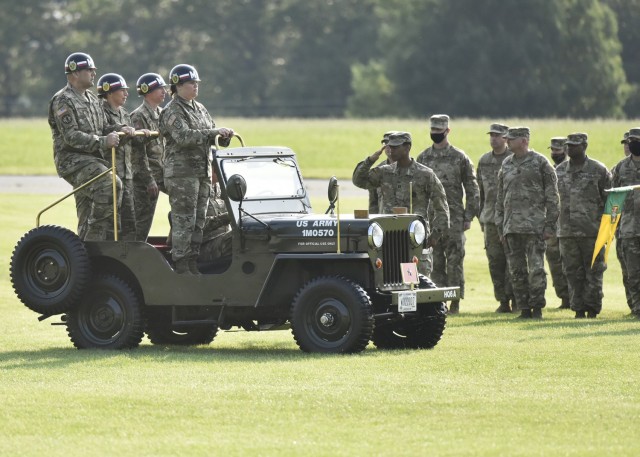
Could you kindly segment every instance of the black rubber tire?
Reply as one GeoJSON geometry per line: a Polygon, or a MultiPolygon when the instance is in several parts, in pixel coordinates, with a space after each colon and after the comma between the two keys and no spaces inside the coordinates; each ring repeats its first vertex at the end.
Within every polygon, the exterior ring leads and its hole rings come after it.
{"type": "MultiPolygon", "coordinates": [[[[430,349],[436,346],[443,334],[446,327],[446,307],[444,303],[438,302],[422,308],[419,312],[409,315],[403,320],[397,323],[379,326],[374,329],[372,340],[375,346],[379,349],[430,349]]],[[[421,275],[419,288],[424,289],[436,288],[435,284],[428,278],[421,275]]]]}
{"type": "Polygon", "coordinates": [[[142,340],[144,323],[139,298],[127,282],[115,275],[100,275],[93,278],[88,287],[78,306],[67,313],[66,323],[69,336],[75,347],[79,349],[93,348],[102,349],[128,349],[137,347],[142,340]]]}
{"type": "Polygon", "coordinates": [[[146,334],[153,345],[177,345],[186,346],[207,345],[213,342],[218,332],[218,325],[204,325],[182,326],[176,329],[172,328],[171,323],[159,322],[147,322],[146,334]]]}
{"type": "Polygon", "coordinates": [[[373,333],[374,321],[372,307],[369,297],[362,287],[347,278],[336,276],[329,276],[313,279],[301,288],[294,299],[291,310],[291,324],[293,336],[301,350],[308,352],[339,353],[357,353],[365,349],[373,333]]]}
{"type": "Polygon", "coordinates": [[[48,225],[33,229],[25,234],[16,245],[11,258],[10,271],[12,285],[19,299],[30,309],[38,313],[49,316],[64,313],[76,306],[82,296],[91,277],[90,261],[85,245],[75,233],[63,227],[48,225]]]}

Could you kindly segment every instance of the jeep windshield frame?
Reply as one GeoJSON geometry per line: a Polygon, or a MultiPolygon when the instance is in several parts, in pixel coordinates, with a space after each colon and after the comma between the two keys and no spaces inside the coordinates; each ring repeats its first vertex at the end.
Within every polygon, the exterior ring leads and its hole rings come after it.
{"type": "MultiPolygon", "coordinates": [[[[277,147],[241,147],[216,151],[215,156],[219,180],[225,190],[228,179],[234,175],[241,175],[246,182],[246,193],[242,203],[242,209],[251,215],[270,214],[308,214],[311,210],[310,202],[304,184],[295,155],[289,148],[277,147]]],[[[234,216],[234,220],[238,221],[240,216],[239,211],[240,202],[227,199],[234,216]]]]}

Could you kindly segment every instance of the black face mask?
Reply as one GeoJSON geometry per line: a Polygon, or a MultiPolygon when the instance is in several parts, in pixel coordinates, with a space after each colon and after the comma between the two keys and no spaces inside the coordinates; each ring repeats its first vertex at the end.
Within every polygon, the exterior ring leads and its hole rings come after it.
{"type": "Polygon", "coordinates": [[[628,146],[631,153],[635,156],[640,156],[640,142],[636,141],[629,141],[628,146]]]}
{"type": "Polygon", "coordinates": [[[556,165],[559,164],[565,160],[565,155],[563,154],[551,154],[551,157],[553,161],[556,165]]]}
{"type": "Polygon", "coordinates": [[[432,140],[435,144],[439,144],[440,143],[444,140],[446,136],[445,133],[431,133],[430,136],[432,140]]]}

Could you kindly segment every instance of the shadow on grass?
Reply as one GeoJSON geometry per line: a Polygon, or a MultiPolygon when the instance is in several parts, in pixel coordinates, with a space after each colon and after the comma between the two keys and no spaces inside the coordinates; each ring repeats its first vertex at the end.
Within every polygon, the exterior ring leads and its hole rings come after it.
{"type": "Polygon", "coordinates": [[[370,344],[364,352],[356,354],[305,353],[296,347],[277,343],[270,345],[265,344],[247,343],[239,344],[234,347],[223,346],[217,348],[215,342],[208,346],[150,345],[145,343],[134,349],[125,350],[77,349],[73,347],[63,348],[58,347],[52,348],[16,351],[0,351],[0,369],[6,370],[21,369],[37,369],[57,367],[63,367],[79,364],[122,359],[150,362],[205,362],[212,361],[228,363],[270,363],[274,362],[283,363],[309,360],[372,356],[379,352],[370,344]]]}

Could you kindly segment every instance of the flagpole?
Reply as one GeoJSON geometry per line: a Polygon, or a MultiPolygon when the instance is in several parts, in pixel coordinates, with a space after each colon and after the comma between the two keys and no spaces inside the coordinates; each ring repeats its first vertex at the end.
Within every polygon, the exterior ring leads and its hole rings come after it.
{"type": "Polygon", "coordinates": [[[626,186],[608,189],[605,189],[604,193],[619,192],[623,192],[635,190],[640,189],[640,184],[638,185],[626,186]]]}

